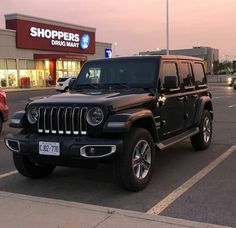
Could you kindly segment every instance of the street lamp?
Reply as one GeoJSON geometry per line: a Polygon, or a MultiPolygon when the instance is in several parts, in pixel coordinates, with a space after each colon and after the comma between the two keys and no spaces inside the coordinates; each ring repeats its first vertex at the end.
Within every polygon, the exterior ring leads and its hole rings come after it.
{"type": "Polygon", "coordinates": [[[166,55],[169,55],[169,2],[170,1],[166,0],[166,47],[167,45],[166,50],[166,55]]]}

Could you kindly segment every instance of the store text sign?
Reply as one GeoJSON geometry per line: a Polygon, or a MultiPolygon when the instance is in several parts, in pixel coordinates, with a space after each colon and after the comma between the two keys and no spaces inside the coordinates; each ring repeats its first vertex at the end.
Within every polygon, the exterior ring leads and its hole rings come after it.
{"type": "MultiPolygon", "coordinates": [[[[17,38],[16,42],[17,48],[21,48],[56,51],[69,52],[75,53],[94,54],[95,52],[95,32],[79,30],[63,27],[48,24],[44,24],[36,22],[31,22],[17,19],[15,21],[16,29],[17,35],[16,33],[17,38]]],[[[12,21],[7,21],[12,30],[12,21]]]]}

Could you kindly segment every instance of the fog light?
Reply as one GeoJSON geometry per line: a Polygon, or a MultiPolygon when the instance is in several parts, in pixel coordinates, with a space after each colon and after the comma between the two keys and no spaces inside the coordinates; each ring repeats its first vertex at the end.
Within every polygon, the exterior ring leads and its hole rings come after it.
{"type": "Polygon", "coordinates": [[[87,146],[83,146],[80,150],[80,155],[87,158],[99,158],[108,156],[112,154],[116,151],[116,146],[114,145],[85,145],[87,146]]]}
{"type": "Polygon", "coordinates": [[[96,148],[93,147],[89,148],[89,153],[92,155],[96,154],[95,153],[95,149],[96,148]]]}

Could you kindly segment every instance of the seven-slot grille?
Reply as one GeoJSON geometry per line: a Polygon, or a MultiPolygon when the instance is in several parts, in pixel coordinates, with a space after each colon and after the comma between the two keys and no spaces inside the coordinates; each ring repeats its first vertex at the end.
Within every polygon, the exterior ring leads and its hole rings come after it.
{"type": "Polygon", "coordinates": [[[39,133],[54,134],[80,135],[86,135],[87,131],[87,125],[86,116],[88,109],[87,107],[56,107],[52,106],[54,107],[40,107],[39,109],[38,130],[39,133]]]}

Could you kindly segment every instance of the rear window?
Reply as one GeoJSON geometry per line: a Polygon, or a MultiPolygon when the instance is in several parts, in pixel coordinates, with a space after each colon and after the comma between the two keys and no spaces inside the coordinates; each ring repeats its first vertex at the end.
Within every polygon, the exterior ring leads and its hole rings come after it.
{"type": "Polygon", "coordinates": [[[183,78],[183,82],[185,87],[192,86],[194,85],[194,80],[192,70],[191,64],[186,62],[182,62],[184,63],[181,63],[182,74],[183,78]]]}
{"type": "Polygon", "coordinates": [[[63,82],[67,80],[69,78],[62,77],[64,78],[58,78],[57,82],[63,82]]]}
{"type": "Polygon", "coordinates": [[[194,66],[194,75],[195,81],[197,85],[202,85],[206,84],[206,79],[205,75],[204,68],[203,64],[199,63],[195,63],[194,66]]]}

